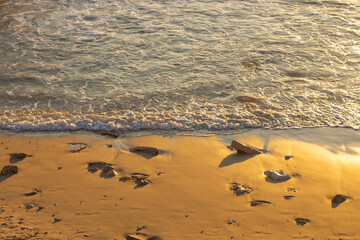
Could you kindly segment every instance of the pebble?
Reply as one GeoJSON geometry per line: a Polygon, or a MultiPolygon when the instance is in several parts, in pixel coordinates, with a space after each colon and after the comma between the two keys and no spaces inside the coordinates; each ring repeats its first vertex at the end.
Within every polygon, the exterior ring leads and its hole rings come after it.
{"type": "Polygon", "coordinates": [[[158,149],[151,147],[133,147],[135,148],[130,148],[129,151],[132,152],[136,153],[136,152],[148,154],[153,155],[155,156],[159,154],[159,153],[158,149]]]}
{"type": "Polygon", "coordinates": [[[348,197],[344,195],[340,194],[335,195],[332,199],[332,202],[335,203],[343,203],[348,197]]]}
{"type": "Polygon", "coordinates": [[[18,167],[15,165],[6,165],[6,167],[5,165],[1,171],[1,175],[14,174],[18,173],[18,167]]]}
{"type": "Polygon", "coordinates": [[[271,170],[269,171],[265,171],[264,174],[268,177],[276,181],[287,180],[291,179],[291,176],[281,170],[271,170]]]}
{"type": "Polygon", "coordinates": [[[102,174],[103,172],[105,176],[109,177],[113,177],[119,174],[117,172],[113,167],[109,166],[107,166],[102,170],[102,174]]]}

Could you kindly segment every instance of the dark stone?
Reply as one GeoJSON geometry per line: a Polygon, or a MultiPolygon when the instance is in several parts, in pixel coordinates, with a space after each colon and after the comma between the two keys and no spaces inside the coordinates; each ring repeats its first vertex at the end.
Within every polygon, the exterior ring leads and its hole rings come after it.
{"type": "Polygon", "coordinates": [[[137,153],[141,153],[153,155],[155,156],[159,154],[159,153],[158,149],[151,147],[133,147],[135,148],[130,148],[129,151],[132,152],[137,153]]]}
{"type": "Polygon", "coordinates": [[[264,204],[273,204],[271,202],[262,200],[255,200],[250,202],[250,206],[252,206],[252,207],[264,204]]]}
{"type": "Polygon", "coordinates": [[[293,156],[287,155],[289,156],[284,156],[284,159],[287,160],[291,159],[293,156]]]}
{"type": "Polygon", "coordinates": [[[6,167],[5,165],[1,171],[1,175],[15,174],[18,173],[18,167],[15,165],[6,165],[6,167]]]}
{"type": "Polygon", "coordinates": [[[131,177],[122,177],[118,180],[124,182],[131,180],[131,177]]]}
{"type": "Polygon", "coordinates": [[[294,198],[296,196],[287,195],[289,196],[284,196],[284,199],[289,200],[294,198]]]}
{"type": "Polygon", "coordinates": [[[295,218],[295,220],[297,224],[297,225],[301,225],[302,226],[306,224],[307,223],[312,222],[308,219],[304,218],[295,218]]]}
{"type": "Polygon", "coordinates": [[[344,195],[340,194],[338,194],[332,198],[332,203],[336,203],[339,204],[344,202],[348,197],[344,195]]]}
{"type": "MultiPolygon", "coordinates": [[[[102,170],[106,168],[106,167],[111,167],[111,164],[104,162],[89,162],[87,167],[88,171],[93,173],[99,170],[102,170]]],[[[106,170],[102,172],[103,175],[107,175],[104,173],[109,171],[109,169],[107,168],[106,170]]]]}
{"type": "Polygon", "coordinates": [[[132,172],[131,177],[126,177],[128,176],[122,177],[118,180],[124,182],[131,180],[134,181],[135,184],[138,184],[134,187],[137,188],[142,187],[152,182],[146,178],[150,177],[149,176],[149,175],[141,173],[133,173],[132,172]]]}
{"type": "Polygon", "coordinates": [[[229,189],[234,192],[237,196],[245,194],[248,194],[252,192],[252,188],[246,186],[238,183],[233,182],[235,183],[231,183],[229,189]]]}
{"type": "Polygon", "coordinates": [[[102,171],[102,174],[107,177],[113,177],[117,175],[118,174],[116,170],[113,167],[109,166],[105,166],[102,171]]]}
{"type": "Polygon", "coordinates": [[[151,183],[151,181],[145,178],[137,178],[136,177],[135,182],[138,186],[144,186],[150,183],[151,183]]]}

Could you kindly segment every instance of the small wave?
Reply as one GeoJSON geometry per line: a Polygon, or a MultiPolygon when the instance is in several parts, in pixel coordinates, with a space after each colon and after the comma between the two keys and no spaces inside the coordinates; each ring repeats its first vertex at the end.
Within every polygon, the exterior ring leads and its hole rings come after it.
{"type": "Polygon", "coordinates": [[[357,129],[360,125],[360,121],[356,121],[355,117],[346,121],[339,116],[331,118],[332,113],[323,113],[315,111],[303,113],[284,114],[258,109],[254,103],[244,103],[246,107],[244,109],[236,108],[232,108],[211,104],[194,107],[192,106],[182,110],[176,109],[165,111],[146,111],[142,112],[124,111],[115,111],[98,114],[89,113],[81,114],[51,111],[45,112],[34,112],[30,111],[16,112],[6,111],[0,117],[0,129],[16,132],[25,131],[74,131],[78,130],[97,131],[105,131],[124,132],[146,130],[170,130],[187,131],[208,130],[212,131],[223,130],[234,130],[254,128],[263,128],[278,129],[323,126],[351,127],[357,129]]]}

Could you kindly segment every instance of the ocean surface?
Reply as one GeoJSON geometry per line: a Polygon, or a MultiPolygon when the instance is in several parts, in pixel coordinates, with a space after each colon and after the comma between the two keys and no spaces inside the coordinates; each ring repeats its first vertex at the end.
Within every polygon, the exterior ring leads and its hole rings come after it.
{"type": "Polygon", "coordinates": [[[105,130],[118,132],[144,130],[235,130],[253,128],[290,128],[320,126],[342,126],[360,128],[360,1],[352,0],[115,0],[0,0],[0,129],[15,131],[105,130]]]}

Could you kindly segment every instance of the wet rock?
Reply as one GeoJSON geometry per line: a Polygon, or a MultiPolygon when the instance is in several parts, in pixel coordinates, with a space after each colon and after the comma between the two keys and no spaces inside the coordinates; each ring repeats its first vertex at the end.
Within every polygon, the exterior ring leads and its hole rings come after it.
{"type": "Polygon", "coordinates": [[[15,162],[20,161],[26,158],[26,157],[30,157],[32,156],[24,153],[13,153],[8,155],[10,155],[10,162],[15,162]]]}
{"type": "Polygon", "coordinates": [[[113,131],[104,131],[100,133],[101,135],[105,136],[109,136],[115,138],[116,138],[120,135],[119,134],[113,131]]]}
{"type": "Polygon", "coordinates": [[[119,174],[117,172],[113,167],[109,166],[105,166],[102,171],[102,174],[104,174],[104,176],[109,177],[113,177],[119,174]]]}
{"type": "Polygon", "coordinates": [[[18,167],[15,165],[7,165],[3,167],[1,171],[1,175],[16,174],[18,171],[18,167]]]}
{"type": "Polygon", "coordinates": [[[238,183],[231,183],[229,189],[235,193],[236,195],[249,194],[251,191],[252,193],[252,188],[246,186],[238,183]]]}
{"type": "Polygon", "coordinates": [[[288,195],[287,196],[283,196],[284,199],[289,200],[294,198],[296,196],[288,195]]]}
{"type": "Polygon", "coordinates": [[[98,171],[100,169],[96,167],[88,167],[88,171],[92,173],[94,173],[98,171]]]}
{"type": "Polygon", "coordinates": [[[332,203],[336,204],[340,204],[344,202],[348,197],[344,195],[340,194],[335,195],[332,199],[332,203]]]}
{"type": "Polygon", "coordinates": [[[137,178],[136,177],[135,182],[138,186],[144,186],[150,183],[151,183],[151,181],[145,178],[137,178]]]}
{"type": "Polygon", "coordinates": [[[297,225],[301,225],[302,226],[306,224],[307,223],[312,222],[308,219],[304,218],[295,218],[295,220],[297,224],[297,225]]]}
{"type": "Polygon", "coordinates": [[[231,144],[231,148],[232,147],[236,149],[238,153],[253,154],[258,154],[262,153],[261,151],[257,149],[250,146],[247,146],[235,140],[233,140],[231,144]]]}
{"type": "Polygon", "coordinates": [[[291,179],[291,176],[281,170],[272,170],[268,171],[265,171],[264,173],[265,175],[273,180],[278,181],[283,181],[291,179]]]}
{"type": "Polygon", "coordinates": [[[250,202],[250,206],[254,207],[255,206],[266,204],[273,204],[271,202],[263,200],[255,200],[250,202]]]}
{"type": "Polygon", "coordinates": [[[135,148],[130,148],[129,150],[130,152],[139,153],[154,155],[155,156],[159,154],[159,153],[158,149],[151,147],[133,147],[135,148]]]}
{"type": "Polygon", "coordinates": [[[87,147],[87,144],[83,143],[69,143],[69,147],[70,147],[72,153],[76,153],[79,152],[83,150],[87,147]]]}

